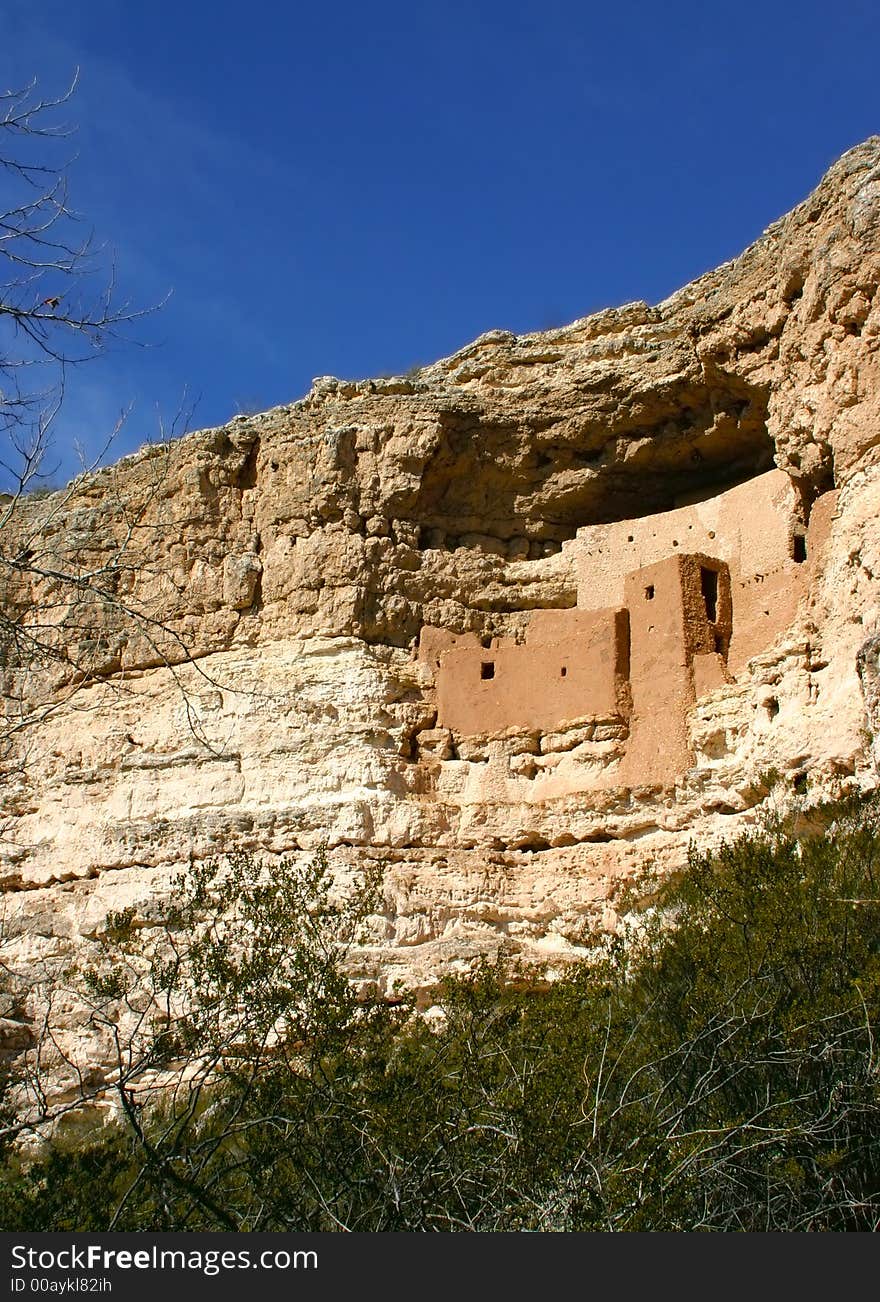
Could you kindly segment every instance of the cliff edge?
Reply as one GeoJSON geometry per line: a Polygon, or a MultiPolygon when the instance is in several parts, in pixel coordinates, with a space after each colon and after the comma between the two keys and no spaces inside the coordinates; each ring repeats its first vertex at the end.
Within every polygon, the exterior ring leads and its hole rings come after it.
{"type": "MultiPolygon", "coordinates": [[[[142,451],[16,512],[0,543],[6,556],[30,556],[3,584],[4,613],[20,627],[52,627],[70,665],[4,667],[6,719],[35,707],[26,729],[8,729],[0,815],[7,965],[23,980],[2,1011],[9,1045],[26,1045],[35,1025],[34,992],[90,943],[110,909],[133,907],[144,922],[180,866],[243,848],[267,857],[308,855],[325,843],[343,874],[377,861],[385,866],[386,903],[360,973],[383,990],[399,979],[429,995],[440,972],[503,945],[549,967],[576,958],[594,921],[614,929],[618,888],[648,861],[674,870],[694,838],[706,849],[791,799],[809,803],[877,786],[876,640],[880,623],[880,137],[845,153],[810,197],[735,259],[653,306],[633,302],[540,334],[492,333],[412,375],[353,382],[322,376],[301,401],[142,451]],[[56,575],[83,575],[75,601],[56,575]]],[[[87,1035],[80,1007],[56,1004],[58,1045],[87,1035]]]]}

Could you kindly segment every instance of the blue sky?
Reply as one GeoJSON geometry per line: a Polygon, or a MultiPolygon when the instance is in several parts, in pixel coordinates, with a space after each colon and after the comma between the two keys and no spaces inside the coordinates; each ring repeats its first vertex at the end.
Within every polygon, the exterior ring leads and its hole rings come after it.
{"type": "MultiPolygon", "coordinates": [[[[72,201],[113,249],[124,296],[144,305],[172,297],[139,333],[150,348],[123,348],[80,370],[70,387],[60,437],[95,447],[123,409],[132,410],[115,452],[140,445],[187,400],[193,429],[302,396],[316,374],[356,377],[401,371],[446,355],[489,328],[536,331],[636,297],[656,302],[696,275],[735,255],[811,190],[839,153],[880,129],[879,12],[875,3],[627,3],[397,3],[238,3],[0,0],[0,84],[19,85],[37,75],[46,94],[59,91],[78,65],[81,83],[68,115],[79,127],[71,179],[72,201]]],[[[64,453],[58,476],[74,467],[64,453]]]]}

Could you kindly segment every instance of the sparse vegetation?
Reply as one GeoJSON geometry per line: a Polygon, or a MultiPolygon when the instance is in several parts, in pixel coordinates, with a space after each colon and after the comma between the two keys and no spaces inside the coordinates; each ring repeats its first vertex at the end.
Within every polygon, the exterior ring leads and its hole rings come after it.
{"type": "Polygon", "coordinates": [[[346,953],[376,901],[377,882],[365,883],[344,905],[334,903],[328,865],[320,855],[305,874],[288,866],[270,880],[252,859],[189,877],[157,938],[132,914],[108,920],[104,971],[93,975],[94,1016],[120,1036],[119,1090],[125,1120],[89,1146],[66,1151],[57,1143],[32,1167],[8,1148],[0,1209],[5,1229],[467,1231],[875,1231],[880,1223],[880,812],[870,803],[825,809],[808,836],[781,822],[709,856],[694,850],[682,879],[661,886],[630,942],[596,938],[595,959],[549,985],[500,963],[444,985],[439,1000],[444,1016],[428,1025],[408,1002],[359,997],[342,972],[346,953]],[[173,1083],[160,1094],[145,1087],[161,1065],[173,1083]],[[115,972],[121,979],[104,1000],[99,982],[115,972]]]}
{"type": "MultiPolygon", "coordinates": [[[[97,507],[79,478],[58,489],[55,477],[73,449],[56,449],[56,429],[76,374],[86,362],[105,356],[112,345],[130,340],[139,323],[151,310],[119,300],[112,256],[94,242],[69,200],[72,129],[65,119],[76,91],[76,76],[67,90],[55,98],[42,98],[35,82],[0,91],[0,169],[5,187],[0,220],[0,489],[0,673],[0,787],[12,788],[27,776],[29,732],[88,688],[116,674],[132,641],[144,648],[143,659],[168,666],[191,662],[189,639],[150,591],[149,558],[142,541],[167,527],[162,505],[170,471],[167,443],[185,427],[189,413],[181,408],[169,430],[161,424],[154,458],[142,457],[145,479],[134,487],[115,468],[105,473],[97,507]],[[70,526],[90,511],[90,525],[70,526]]],[[[84,471],[98,468],[125,420],[122,415],[96,456],[80,457],[84,471]]],[[[109,690],[125,692],[118,677],[109,690]]]]}

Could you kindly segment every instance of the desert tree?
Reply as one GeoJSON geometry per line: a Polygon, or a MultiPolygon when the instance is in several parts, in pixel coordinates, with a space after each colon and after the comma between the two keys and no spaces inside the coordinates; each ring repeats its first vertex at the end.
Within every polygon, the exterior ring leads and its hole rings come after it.
{"type": "Polygon", "coordinates": [[[628,940],[596,936],[594,956],[552,982],[500,959],[434,992],[441,1019],[415,1016],[412,1000],[386,1001],[345,977],[359,928],[382,906],[365,884],[340,906],[326,859],[265,865],[246,857],[214,867],[195,865],[170,903],[109,915],[80,974],[93,1028],[109,1042],[107,1077],[90,1080],[80,1044],[69,1042],[71,1094],[57,1105],[32,1085],[32,1123],[53,1126],[60,1108],[115,1096],[121,1123],[74,1150],[50,1143],[46,1162],[0,1188],[0,1219],[41,1229],[306,1230],[367,1232],[876,1231],[880,1223],[880,1084],[876,1047],[880,1025],[880,823],[876,802],[826,809],[808,835],[790,825],[737,839],[710,856],[694,850],[680,880],[636,883],[655,903],[628,940]]]}
{"type": "Polygon", "coordinates": [[[157,1198],[163,1223],[241,1230],[255,1219],[254,1208],[227,1201],[226,1183],[252,1185],[265,1170],[273,1135],[298,1135],[305,1202],[331,1216],[320,1187],[324,1127],[335,1130],[351,1113],[350,1073],[401,1029],[410,1001],[383,999],[352,981],[347,967],[355,949],[369,939],[383,906],[381,869],[374,869],[342,884],[322,847],[306,859],[284,858],[270,866],[242,853],[190,866],[146,915],[130,908],[110,913],[77,965],[43,983],[40,1019],[5,1088],[6,1111],[0,1111],[0,1145],[57,1138],[115,1113],[133,1159],[112,1214],[113,1224],[125,1223],[129,1208],[157,1198]],[[60,1031],[53,1004],[80,1004],[80,1031],[72,1037],[60,1031]]]}
{"type": "Polygon", "coordinates": [[[58,433],[66,397],[80,368],[105,355],[113,343],[137,344],[137,324],[160,305],[139,307],[118,295],[114,259],[89,231],[69,199],[72,127],[65,120],[78,84],[75,76],[70,86],[56,97],[41,97],[35,82],[0,94],[0,765],[26,771],[32,726],[78,694],[84,683],[109,682],[121,665],[121,648],[136,640],[141,665],[179,665],[189,659],[188,643],[168,615],[163,575],[151,573],[151,539],[166,525],[158,511],[168,477],[170,440],[181,433],[189,417],[183,405],[169,428],[159,427],[149,455],[141,458],[135,486],[110,465],[95,485],[93,474],[112,446],[124,417],[112,430],[88,432],[103,445],[88,459],[80,452],[81,472],[64,489],[51,487],[58,463],[69,464],[71,448],[59,448],[58,433]]]}
{"type": "Polygon", "coordinates": [[[119,338],[149,310],[118,299],[114,264],[84,225],[69,198],[71,127],[63,117],[76,92],[76,76],[62,95],[46,99],[38,93],[36,82],[0,92],[0,399],[0,466],[4,479],[6,520],[22,495],[44,486],[52,472],[47,463],[70,369],[104,354],[110,341],[119,338]]]}

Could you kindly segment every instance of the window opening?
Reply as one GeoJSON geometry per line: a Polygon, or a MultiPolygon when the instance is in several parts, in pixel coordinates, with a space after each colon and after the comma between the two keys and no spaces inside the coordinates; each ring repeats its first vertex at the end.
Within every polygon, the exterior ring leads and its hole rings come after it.
{"type": "Polygon", "coordinates": [[[564,678],[567,674],[567,668],[566,666],[562,666],[560,670],[560,676],[564,678]]]}
{"type": "Polygon", "coordinates": [[[717,616],[718,586],[718,572],[701,566],[701,589],[705,606],[707,618],[710,623],[715,623],[717,616]]]}
{"type": "Polygon", "coordinates": [[[481,662],[481,679],[486,680],[493,679],[495,675],[495,662],[481,662]]]}
{"type": "Polygon", "coordinates": [[[802,534],[794,534],[792,541],[792,558],[796,563],[800,564],[805,562],[807,558],[806,537],[802,534]]]}
{"type": "Polygon", "coordinates": [[[645,589],[645,600],[653,600],[655,595],[655,589],[654,585],[648,585],[645,589]]]}

